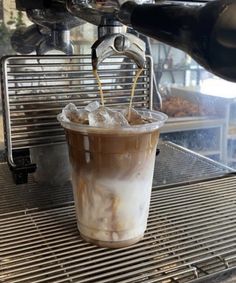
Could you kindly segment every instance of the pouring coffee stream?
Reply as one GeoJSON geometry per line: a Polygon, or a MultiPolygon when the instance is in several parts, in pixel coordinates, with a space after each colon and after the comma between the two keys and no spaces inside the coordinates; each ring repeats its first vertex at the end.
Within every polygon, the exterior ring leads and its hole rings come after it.
{"type": "Polygon", "coordinates": [[[132,86],[130,101],[129,106],[128,113],[128,117],[127,119],[129,123],[131,118],[131,113],[133,98],[135,93],[135,89],[137,84],[138,79],[141,74],[143,70],[141,67],[140,70],[139,68],[134,78],[134,80],[132,86]]]}
{"type": "MultiPolygon", "coordinates": [[[[128,116],[127,118],[128,122],[130,121],[131,117],[131,112],[133,99],[135,92],[136,86],[139,78],[143,70],[143,68],[139,68],[137,71],[135,76],[134,79],[131,90],[131,94],[130,99],[128,110],[128,116]]],[[[97,69],[93,69],[93,73],[97,81],[99,89],[100,97],[102,106],[104,106],[104,94],[102,88],[102,84],[99,76],[98,71],[97,69]]]]}
{"type": "Polygon", "coordinates": [[[93,73],[97,81],[99,89],[100,98],[102,106],[104,106],[104,96],[102,88],[102,84],[99,76],[98,71],[97,69],[93,69],[93,73]]]}

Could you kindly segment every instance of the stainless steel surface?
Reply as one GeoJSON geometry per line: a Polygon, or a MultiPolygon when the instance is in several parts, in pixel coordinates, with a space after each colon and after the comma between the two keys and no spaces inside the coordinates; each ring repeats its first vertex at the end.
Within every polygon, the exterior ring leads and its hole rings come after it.
{"type": "MultiPolygon", "coordinates": [[[[223,176],[232,173],[231,169],[209,159],[203,157],[169,142],[159,143],[160,154],[156,157],[153,182],[153,187],[159,189],[181,184],[195,182],[201,179],[206,179],[223,176]]],[[[11,173],[6,163],[0,163],[0,193],[3,192],[2,197],[0,200],[0,213],[7,213],[19,210],[31,209],[36,207],[40,208],[57,206],[73,201],[71,185],[69,181],[60,185],[50,185],[51,178],[47,180],[47,184],[42,184],[44,180],[38,180],[38,183],[35,182],[36,178],[30,174],[29,177],[28,184],[19,185],[15,185],[12,179],[11,173]]],[[[50,155],[49,150],[46,152],[48,157],[50,155]]],[[[39,178],[42,177],[39,169],[39,178]]],[[[40,150],[38,154],[40,157],[40,150]]],[[[57,149],[56,145],[53,146],[57,149]]],[[[53,173],[55,170],[53,167],[53,173]]],[[[44,160],[43,165],[45,166],[44,160]]]]}
{"type": "Polygon", "coordinates": [[[12,212],[22,210],[20,211],[26,210],[37,207],[38,208],[53,207],[67,203],[71,203],[73,201],[73,197],[72,190],[70,182],[60,186],[51,186],[53,185],[42,186],[35,182],[32,175],[29,176],[29,180],[28,184],[16,185],[13,180],[9,168],[6,163],[0,163],[0,191],[1,195],[0,202],[0,214],[4,214],[12,212]]]}
{"type": "Polygon", "coordinates": [[[32,25],[26,27],[22,27],[17,29],[12,33],[11,38],[11,45],[12,47],[17,53],[22,54],[29,54],[36,51],[36,49],[44,39],[44,37],[39,28],[36,24],[32,24],[32,25]]]}
{"type": "MultiPolygon", "coordinates": [[[[92,73],[91,59],[89,55],[76,56],[11,56],[3,60],[3,82],[2,87],[4,111],[5,131],[5,136],[7,144],[8,162],[14,167],[14,161],[12,157],[12,150],[17,149],[28,148],[51,144],[64,142],[64,133],[56,119],[56,116],[66,104],[73,102],[79,107],[83,107],[92,101],[100,99],[97,83],[92,73]]],[[[128,106],[129,102],[133,79],[136,68],[133,62],[125,60],[125,62],[123,57],[115,57],[104,60],[99,69],[99,74],[101,78],[104,92],[105,104],[110,107],[123,106],[128,106]]],[[[133,107],[152,108],[152,94],[153,90],[152,81],[153,76],[152,59],[147,57],[146,66],[138,82],[136,89],[136,95],[133,100],[133,107]]]]}
{"type": "Polygon", "coordinates": [[[74,16],[66,9],[65,4],[61,1],[57,1],[59,5],[53,5],[53,3],[46,3],[49,5],[43,5],[46,7],[39,9],[41,8],[31,8],[33,9],[27,8],[25,9],[26,13],[30,20],[41,27],[48,28],[46,29],[53,30],[69,30],[79,25],[84,23],[84,21],[74,16]]]}
{"type": "Polygon", "coordinates": [[[117,33],[113,34],[108,34],[100,38],[93,44],[92,49],[92,64],[94,69],[97,69],[98,66],[104,59],[117,54],[126,56],[131,59],[136,63],[139,68],[143,68],[145,65],[145,52],[146,48],[145,46],[145,42],[136,36],[132,34],[128,33],[117,33]]]}
{"type": "Polygon", "coordinates": [[[62,52],[67,55],[73,55],[74,53],[74,46],[71,40],[70,31],[71,30],[52,30],[50,34],[51,35],[47,37],[37,46],[36,50],[36,54],[39,55],[43,55],[52,50],[58,50],[62,52]]]}
{"type": "Polygon", "coordinates": [[[118,0],[100,1],[73,0],[69,1],[53,0],[46,3],[42,2],[29,4],[28,1],[18,1],[17,8],[25,11],[28,17],[36,26],[36,28],[28,28],[15,33],[13,37],[14,46],[15,50],[22,51],[24,55],[36,50],[37,55],[41,55],[51,50],[59,50],[69,55],[73,55],[73,45],[70,39],[70,29],[84,23],[83,19],[99,27],[99,47],[102,43],[102,48],[98,51],[98,60],[101,56],[103,59],[107,56],[114,55],[114,53],[119,55],[124,54],[137,62],[139,67],[143,67],[145,59],[145,44],[136,36],[123,33],[118,29],[124,25],[117,20],[116,13],[123,1],[118,0]],[[119,50],[114,42],[119,37],[123,37],[127,43],[125,50],[119,50]],[[18,38],[21,42],[16,42],[18,38]],[[108,48],[109,52],[104,52],[108,48]],[[32,47],[28,48],[28,44],[32,47]],[[104,51],[103,57],[101,55],[104,51]]]}
{"type": "MultiPolygon", "coordinates": [[[[228,262],[227,258],[236,255],[236,245],[235,241],[236,233],[236,177],[226,177],[226,178],[161,190],[153,190],[148,226],[144,239],[139,243],[129,247],[115,250],[96,247],[83,241],[77,231],[74,206],[69,203],[57,208],[40,210],[36,208],[13,212],[0,215],[1,246],[0,250],[1,260],[1,282],[17,283],[22,282],[26,283],[53,282],[88,282],[92,283],[109,282],[142,282],[183,283],[225,269],[229,266],[236,266],[236,260],[228,262]]],[[[1,194],[7,193],[1,189],[1,194]]]]}
{"type": "Polygon", "coordinates": [[[206,179],[223,176],[232,173],[234,170],[220,163],[216,162],[211,159],[205,157],[187,149],[170,142],[161,142],[158,146],[160,153],[157,157],[155,162],[155,166],[153,182],[153,186],[156,187],[172,186],[181,183],[189,183],[201,180],[206,179]]]}
{"type": "MultiPolygon", "coordinates": [[[[146,48],[145,43],[138,36],[125,32],[126,28],[118,20],[117,14],[121,5],[124,1],[122,0],[100,1],[66,0],[66,6],[70,13],[75,16],[98,26],[98,40],[92,45],[92,60],[93,68],[96,69],[99,64],[106,58],[113,55],[124,55],[133,60],[139,68],[143,68],[145,64],[145,54],[146,48]]],[[[148,1],[136,1],[139,2],[150,2],[148,1]]]]}
{"type": "Polygon", "coordinates": [[[125,33],[127,31],[127,27],[124,27],[126,26],[120,24],[113,21],[112,20],[112,24],[106,22],[105,21],[103,25],[98,26],[98,36],[99,38],[107,35],[108,34],[114,34],[125,33]]]}
{"type": "Polygon", "coordinates": [[[84,21],[72,15],[66,8],[65,1],[57,1],[53,0],[46,3],[42,1],[16,1],[17,9],[23,10],[34,25],[30,27],[24,28],[21,27],[16,29],[11,39],[13,43],[13,48],[22,54],[28,54],[34,51],[39,55],[41,55],[51,50],[59,50],[69,55],[73,55],[73,44],[70,37],[70,29],[71,29],[84,23],[84,21]]]}
{"type": "Polygon", "coordinates": [[[218,272],[212,275],[209,275],[203,278],[198,279],[190,282],[193,283],[235,283],[236,281],[236,267],[232,268],[218,272]]]}
{"type": "MultiPolygon", "coordinates": [[[[118,13],[120,6],[127,0],[118,0],[102,1],[104,2],[98,1],[76,0],[66,0],[67,9],[71,12],[71,14],[77,17],[85,20],[91,23],[96,25],[100,25],[104,18],[112,19],[117,19],[117,11],[118,13]]],[[[135,0],[135,2],[139,4],[146,3],[151,3],[154,1],[150,0],[135,0]]]]}
{"type": "Polygon", "coordinates": [[[96,25],[99,26],[102,22],[104,18],[110,18],[116,19],[116,10],[119,9],[120,5],[121,5],[122,1],[116,0],[108,1],[104,1],[101,3],[100,1],[96,1],[76,0],[66,0],[66,5],[68,10],[71,14],[88,22],[96,25]]]}
{"type": "Polygon", "coordinates": [[[146,46],[145,42],[136,35],[126,32],[128,29],[113,18],[108,18],[104,17],[102,21],[98,27],[98,38],[92,46],[92,61],[93,69],[97,69],[99,64],[106,58],[116,55],[122,55],[126,56],[135,62],[140,69],[145,67],[146,46]]]}

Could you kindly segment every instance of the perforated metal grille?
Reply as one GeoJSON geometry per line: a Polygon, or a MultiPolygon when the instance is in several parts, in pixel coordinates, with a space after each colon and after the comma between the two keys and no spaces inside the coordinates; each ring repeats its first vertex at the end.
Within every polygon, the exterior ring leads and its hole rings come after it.
{"type": "Polygon", "coordinates": [[[155,282],[189,282],[198,276],[203,276],[236,265],[236,176],[224,179],[160,190],[153,190],[148,227],[144,239],[139,243],[131,247],[114,250],[96,247],[81,240],[76,227],[76,221],[74,209],[71,205],[48,210],[40,210],[35,209],[0,215],[1,246],[0,250],[1,262],[1,269],[0,278],[2,282],[17,283],[22,282],[26,283],[53,282],[88,282],[93,283],[104,282],[146,282],[150,283],[155,282]]]}

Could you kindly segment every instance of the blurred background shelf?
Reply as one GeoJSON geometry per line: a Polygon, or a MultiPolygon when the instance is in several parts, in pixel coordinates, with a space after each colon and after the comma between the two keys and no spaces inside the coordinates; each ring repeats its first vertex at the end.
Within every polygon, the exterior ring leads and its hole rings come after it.
{"type": "Polygon", "coordinates": [[[161,131],[161,138],[164,140],[170,140],[177,144],[192,150],[207,157],[210,157],[215,160],[228,164],[227,141],[225,138],[228,133],[229,115],[228,111],[230,101],[225,99],[204,94],[196,87],[179,87],[175,86],[175,87],[168,88],[163,96],[163,111],[169,115],[168,121],[161,131]],[[195,116],[187,116],[194,110],[195,112],[195,116]],[[177,117],[182,114],[184,117],[177,117]],[[187,107],[192,108],[189,111],[187,107]]]}
{"type": "Polygon", "coordinates": [[[213,158],[214,160],[219,161],[226,160],[227,158],[226,146],[223,139],[224,133],[226,129],[225,125],[225,121],[222,119],[217,119],[215,120],[205,120],[204,124],[194,121],[186,123],[173,123],[169,123],[162,129],[161,134],[161,138],[166,141],[169,140],[184,147],[192,150],[204,156],[213,158]]]}
{"type": "Polygon", "coordinates": [[[212,75],[199,65],[189,56],[183,52],[157,41],[151,40],[156,78],[163,101],[163,106],[162,110],[169,116],[169,120],[161,132],[161,137],[164,141],[168,139],[180,145],[190,149],[205,156],[221,162],[236,169],[236,138],[236,89],[235,84],[222,80],[212,75]]]}

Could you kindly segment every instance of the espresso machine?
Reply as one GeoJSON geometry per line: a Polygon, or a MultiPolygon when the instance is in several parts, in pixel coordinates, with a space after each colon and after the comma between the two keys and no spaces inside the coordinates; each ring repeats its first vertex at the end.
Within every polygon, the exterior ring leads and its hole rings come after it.
{"type": "Polygon", "coordinates": [[[139,68],[144,69],[136,88],[136,96],[133,102],[135,108],[153,108],[153,98],[155,87],[152,58],[147,38],[138,32],[151,36],[187,51],[209,70],[230,80],[235,80],[234,72],[228,72],[234,62],[234,39],[233,34],[234,16],[226,24],[223,18],[233,10],[227,8],[234,5],[233,1],[213,1],[208,5],[215,5],[215,14],[208,19],[217,24],[218,32],[208,25],[204,32],[203,26],[204,22],[192,16],[193,9],[197,14],[205,4],[187,6],[173,2],[164,3],[137,2],[66,0],[34,1],[16,0],[17,9],[25,12],[33,24],[29,27],[16,30],[11,38],[13,47],[19,55],[7,56],[2,59],[2,88],[5,144],[7,162],[0,163],[0,190],[2,197],[0,201],[1,260],[0,281],[8,283],[52,283],[56,282],[71,283],[79,282],[96,283],[129,283],[151,282],[184,283],[224,282],[229,279],[236,280],[235,211],[236,196],[234,171],[230,168],[170,142],[164,142],[159,145],[160,153],[155,164],[152,200],[148,227],[144,240],[136,245],[116,250],[98,248],[82,241],[75,226],[75,216],[71,186],[61,167],[68,167],[63,163],[64,155],[60,156],[55,153],[62,150],[57,147],[66,143],[64,133],[55,118],[64,106],[73,101],[80,108],[99,99],[97,83],[92,74],[92,69],[99,68],[100,77],[103,82],[106,105],[111,107],[128,105],[134,72],[139,68]],[[86,22],[94,24],[98,27],[98,40],[93,44],[91,54],[75,54],[69,31],[74,27],[82,25],[86,22]],[[48,178],[58,172],[56,179],[60,179],[61,184],[42,184],[35,182],[31,175],[38,171],[39,164],[32,160],[32,151],[49,147],[47,154],[40,157],[49,160],[55,157],[54,168],[46,168],[48,178]],[[214,49],[214,38],[219,38],[217,47],[228,51],[220,54],[218,64],[212,64],[214,58],[205,52],[210,45],[214,49]],[[188,38],[196,20],[202,30],[201,48],[188,38]],[[52,50],[62,51],[65,55],[44,55],[52,50]],[[213,30],[210,43],[206,34],[213,30]],[[223,37],[222,25],[229,32],[223,37]],[[186,12],[189,15],[187,25],[184,21],[186,12]],[[218,3],[223,3],[223,8],[219,8],[218,3]],[[65,183],[59,178],[65,176],[65,183]],[[217,20],[223,11],[224,16],[217,20]],[[183,42],[188,42],[189,49],[183,42]],[[159,16],[154,20],[157,11],[159,16]],[[228,60],[226,54],[231,54],[228,60]],[[224,69],[222,62],[226,62],[224,69]]]}

